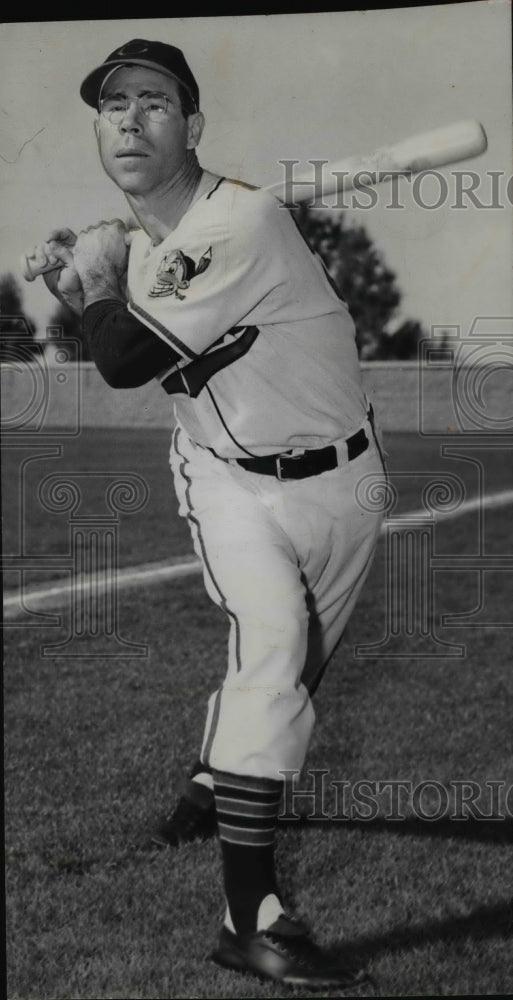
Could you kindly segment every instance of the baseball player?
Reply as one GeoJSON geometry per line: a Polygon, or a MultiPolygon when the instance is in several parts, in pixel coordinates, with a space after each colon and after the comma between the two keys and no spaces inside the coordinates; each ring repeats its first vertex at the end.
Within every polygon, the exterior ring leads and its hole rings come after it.
{"type": "Polygon", "coordinates": [[[185,791],[156,839],[173,845],[212,833],[217,822],[223,862],[226,915],[214,958],[220,965],[315,989],[352,986],[359,978],[315,946],[305,926],[284,912],[274,861],[274,845],[284,771],[302,768],[314,724],[312,697],[353,609],[371,565],[383,515],[361,508],[355,491],[363,476],[384,474],[371,411],[362,389],[352,319],[329,282],[320,259],[309,250],[289,212],[271,195],[201,169],[196,154],[203,127],[197,83],[181,51],[164,43],[135,39],[116,50],[82,82],[81,96],[97,113],[95,128],[102,166],[124,193],[140,227],[131,238],[120,221],[98,224],[75,236],[71,230],[54,231],[31,257],[63,265],[45,276],[49,289],[83,315],[83,326],[93,359],[109,386],[128,389],[155,379],[174,402],[176,423],[169,457],[181,514],[188,520],[209,596],[225,613],[230,625],[227,672],[221,687],[210,696],[202,745],[185,791]]]}

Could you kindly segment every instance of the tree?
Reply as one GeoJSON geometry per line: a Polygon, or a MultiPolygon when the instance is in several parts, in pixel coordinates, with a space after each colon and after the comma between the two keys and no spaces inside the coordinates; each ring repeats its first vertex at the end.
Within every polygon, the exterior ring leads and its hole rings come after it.
{"type": "Polygon", "coordinates": [[[399,359],[403,360],[410,359],[416,359],[418,356],[418,347],[420,340],[424,338],[425,334],[420,322],[407,319],[396,330],[393,334],[382,337],[379,344],[376,359],[399,359]]]}
{"type": "Polygon", "coordinates": [[[6,363],[14,360],[23,361],[28,361],[41,351],[41,343],[35,340],[36,327],[34,322],[24,313],[21,289],[13,273],[6,273],[0,276],[0,361],[6,363]]]}
{"type": "Polygon", "coordinates": [[[336,218],[308,209],[305,204],[293,211],[298,225],[311,249],[320,254],[337,293],[346,302],[355,323],[357,346],[361,360],[375,360],[383,358],[396,358],[417,357],[417,342],[424,335],[420,323],[407,319],[394,334],[390,334],[388,328],[401,300],[401,293],[396,281],[396,274],[386,265],[381,253],[374,244],[362,225],[349,225],[344,214],[339,213],[336,218]]]}
{"type": "Polygon", "coordinates": [[[70,309],[67,305],[59,303],[51,317],[47,329],[47,342],[65,342],[65,349],[70,361],[82,362],[91,360],[90,352],[83,336],[80,317],[70,309]]]}

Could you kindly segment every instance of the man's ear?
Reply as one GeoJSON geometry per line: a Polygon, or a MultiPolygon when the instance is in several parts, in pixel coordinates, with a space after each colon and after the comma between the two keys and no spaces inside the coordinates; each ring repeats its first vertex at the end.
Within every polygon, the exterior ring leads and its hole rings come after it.
{"type": "Polygon", "coordinates": [[[94,132],[95,134],[98,146],[100,145],[99,130],[99,122],[98,118],[96,118],[93,123],[94,132]]]}
{"type": "Polygon", "coordinates": [[[204,115],[200,112],[196,112],[188,117],[187,123],[188,125],[188,134],[187,149],[194,149],[199,143],[201,138],[205,123],[204,115]]]}

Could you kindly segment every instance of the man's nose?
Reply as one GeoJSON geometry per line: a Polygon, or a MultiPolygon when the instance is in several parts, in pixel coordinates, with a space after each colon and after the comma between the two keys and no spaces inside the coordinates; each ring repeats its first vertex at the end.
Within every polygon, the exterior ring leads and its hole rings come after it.
{"type": "Polygon", "coordinates": [[[143,114],[140,108],[139,103],[136,99],[130,101],[127,109],[121,120],[119,128],[121,132],[128,132],[137,133],[143,131],[143,114]]]}

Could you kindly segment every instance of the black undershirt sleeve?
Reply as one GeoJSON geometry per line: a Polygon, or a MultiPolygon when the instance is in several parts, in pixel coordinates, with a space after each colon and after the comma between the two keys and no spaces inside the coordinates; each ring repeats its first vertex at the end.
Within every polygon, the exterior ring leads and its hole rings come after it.
{"type": "Polygon", "coordinates": [[[135,317],[116,299],[102,299],[88,306],[83,313],[83,331],[92,359],[105,381],[113,388],[125,388],[141,386],[146,383],[181,359],[180,355],[135,317]]]}

